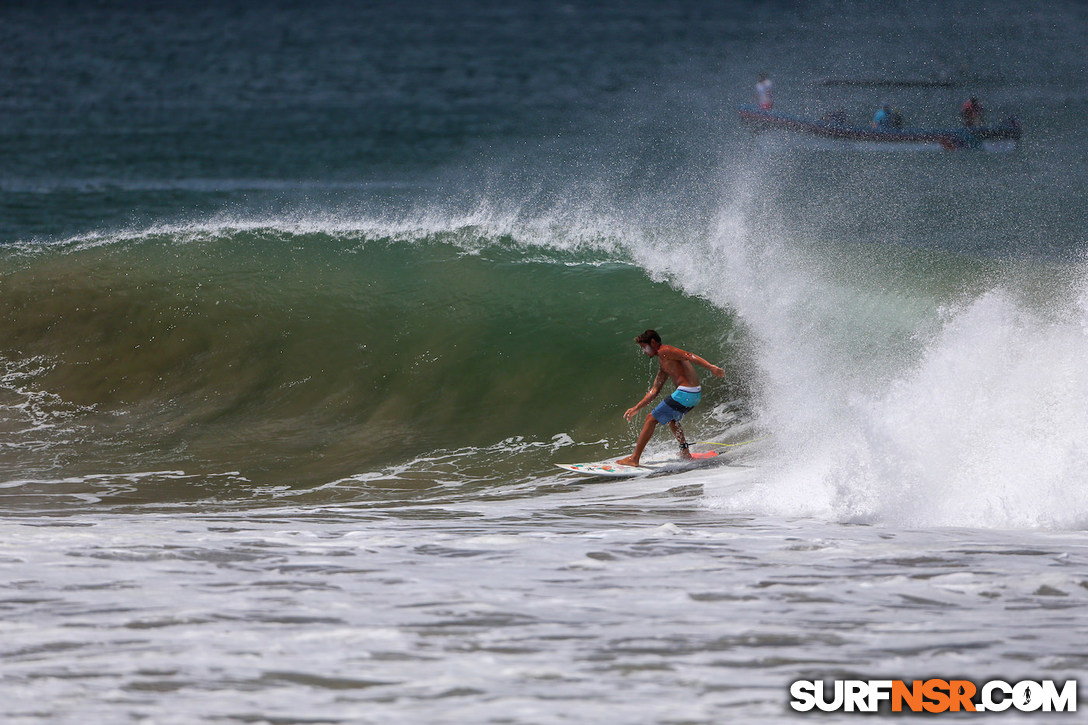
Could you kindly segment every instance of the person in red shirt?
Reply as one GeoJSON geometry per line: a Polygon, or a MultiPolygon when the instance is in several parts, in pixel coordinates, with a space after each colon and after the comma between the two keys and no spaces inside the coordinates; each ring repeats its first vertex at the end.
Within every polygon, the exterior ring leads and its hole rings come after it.
{"type": "Polygon", "coordinates": [[[971,96],[963,105],[961,109],[961,116],[965,127],[974,128],[982,125],[983,116],[984,110],[977,97],[971,96]]]}

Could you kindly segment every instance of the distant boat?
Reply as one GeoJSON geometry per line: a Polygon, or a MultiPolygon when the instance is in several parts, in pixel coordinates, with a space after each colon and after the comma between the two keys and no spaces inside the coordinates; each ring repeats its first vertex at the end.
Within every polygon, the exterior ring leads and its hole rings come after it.
{"type": "Polygon", "coordinates": [[[916,128],[875,128],[853,124],[841,119],[820,120],[803,118],[760,109],[754,106],[742,106],[739,110],[740,119],[755,131],[779,130],[831,141],[840,146],[897,149],[939,149],[950,150],[970,148],[985,148],[991,150],[1007,150],[1015,147],[1021,136],[1022,130],[1018,121],[1013,117],[999,125],[969,128],[963,127],[944,129],[916,128]]]}

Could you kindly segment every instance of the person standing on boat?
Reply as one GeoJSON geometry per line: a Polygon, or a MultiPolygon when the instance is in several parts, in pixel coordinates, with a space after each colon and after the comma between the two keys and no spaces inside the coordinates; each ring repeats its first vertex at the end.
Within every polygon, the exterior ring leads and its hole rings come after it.
{"type": "Polygon", "coordinates": [[[761,73],[758,77],[758,81],[755,87],[755,91],[756,101],[759,108],[766,111],[771,110],[773,103],[772,93],[773,91],[773,84],[771,80],[767,78],[765,74],[761,73]]]}
{"type": "Polygon", "coordinates": [[[963,105],[961,109],[961,116],[965,127],[972,128],[978,127],[982,125],[984,110],[981,104],[975,96],[971,96],[963,105]]]}

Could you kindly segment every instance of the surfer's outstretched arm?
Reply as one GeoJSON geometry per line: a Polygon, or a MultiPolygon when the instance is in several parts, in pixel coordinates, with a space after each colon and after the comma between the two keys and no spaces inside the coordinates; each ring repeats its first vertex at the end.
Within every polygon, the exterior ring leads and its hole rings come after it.
{"type": "Polygon", "coordinates": [[[715,377],[722,378],[725,376],[725,372],[722,368],[711,363],[698,356],[693,356],[692,361],[710,371],[715,377]]]}

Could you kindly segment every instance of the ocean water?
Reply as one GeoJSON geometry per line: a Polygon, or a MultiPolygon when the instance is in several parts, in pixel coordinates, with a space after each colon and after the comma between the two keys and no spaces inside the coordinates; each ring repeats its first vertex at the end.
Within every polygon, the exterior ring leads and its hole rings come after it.
{"type": "MultiPolygon", "coordinates": [[[[4,723],[676,723],[854,721],[859,715],[794,713],[788,687],[796,679],[1079,679],[1088,665],[1088,282],[1085,183],[1088,179],[1088,12],[1082,4],[794,3],[229,2],[188,6],[130,2],[10,4],[0,8],[0,717],[4,723]],[[762,71],[776,82],[776,107],[803,116],[842,107],[858,120],[890,101],[915,125],[955,127],[965,97],[979,95],[991,121],[1017,115],[1026,135],[1013,152],[895,153],[781,145],[740,128],[735,117],[762,71]],[[631,341],[646,327],[725,368],[684,423],[689,439],[722,453],[714,467],[615,482],[569,476],[552,464],[626,456],[639,430],[621,415],[643,395],[657,369],[631,341]]],[[[1077,714],[1008,713],[1002,722],[1076,721],[1077,714]]],[[[659,431],[648,454],[666,456],[676,445],[659,431]]]]}

